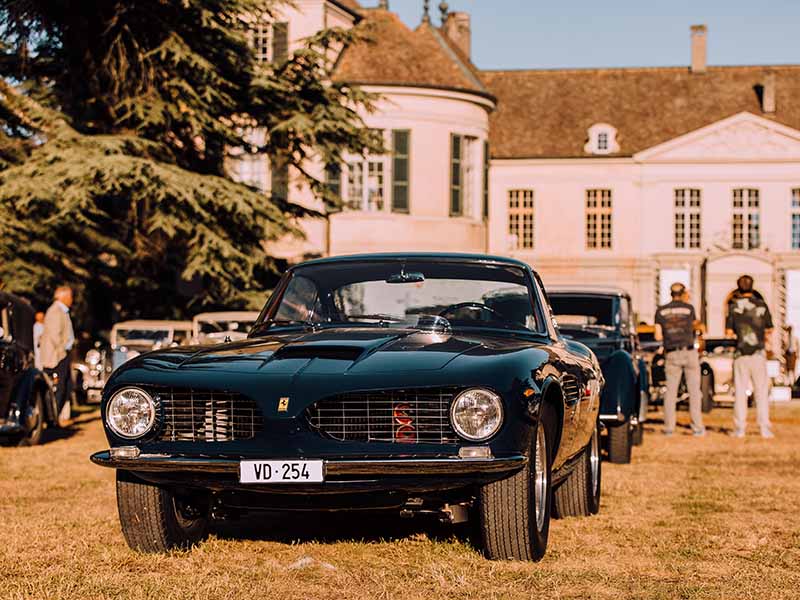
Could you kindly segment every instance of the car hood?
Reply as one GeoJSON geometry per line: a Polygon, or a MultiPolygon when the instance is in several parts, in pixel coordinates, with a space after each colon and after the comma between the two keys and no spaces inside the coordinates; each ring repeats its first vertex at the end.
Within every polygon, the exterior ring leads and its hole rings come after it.
{"type": "Polygon", "coordinates": [[[561,326],[561,330],[564,335],[569,338],[580,342],[590,348],[595,354],[598,360],[601,364],[615,351],[620,348],[621,338],[615,331],[595,330],[590,330],[578,328],[571,328],[561,326]]]}
{"type": "Polygon", "coordinates": [[[169,349],[148,354],[131,361],[131,366],[160,370],[217,370],[229,373],[259,373],[275,375],[312,374],[349,374],[408,371],[433,371],[442,369],[459,356],[481,349],[488,349],[500,345],[507,350],[509,345],[507,341],[480,335],[463,335],[434,333],[416,330],[401,330],[382,328],[334,329],[285,333],[203,348],[193,347],[169,349]]]}

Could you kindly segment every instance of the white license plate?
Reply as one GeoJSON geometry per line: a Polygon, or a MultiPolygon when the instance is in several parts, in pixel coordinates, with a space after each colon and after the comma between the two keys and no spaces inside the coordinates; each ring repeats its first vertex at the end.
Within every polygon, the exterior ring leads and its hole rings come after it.
{"type": "Polygon", "coordinates": [[[240,462],[240,483],[318,483],[324,481],[323,461],[319,460],[300,461],[278,460],[249,460],[240,462]]]}

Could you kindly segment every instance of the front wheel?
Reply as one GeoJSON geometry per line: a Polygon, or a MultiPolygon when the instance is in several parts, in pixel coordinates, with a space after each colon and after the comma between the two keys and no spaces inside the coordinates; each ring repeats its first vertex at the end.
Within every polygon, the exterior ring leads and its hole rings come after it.
{"type": "Polygon", "coordinates": [[[21,421],[25,429],[25,432],[18,442],[18,446],[33,446],[37,445],[41,442],[43,434],[45,417],[43,396],[41,390],[37,389],[33,393],[31,400],[21,416],[21,421]]]}
{"type": "Polygon", "coordinates": [[[611,463],[620,464],[626,464],[631,462],[631,454],[633,443],[633,429],[629,418],[623,422],[618,424],[609,425],[608,430],[608,458],[611,463]]]}
{"type": "Polygon", "coordinates": [[[511,559],[537,561],[544,556],[548,541],[552,502],[551,477],[551,462],[555,449],[551,448],[557,420],[553,406],[542,405],[542,416],[535,433],[528,463],[521,471],[511,477],[484,485],[481,489],[478,502],[481,538],[486,556],[493,560],[511,559]]]}
{"type": "Polygon", "coordinates": [[[599,422],[595,428],[589,443],[584,449],[574,469],[563,483],[554,491],[554,514],[560,518],[595,515],[599,512],[601,491],[601,466],[599,436],[599,422]]]}
{"type": "Polygon", "coordinates": [[[193,498],[180,497],[167,490],[137,478],[129,472],[117,470],[117,504],[122,531],[128,545],[135,550],[148,553],[162,553],[174,549],[188,548],[206,538],[209,518],[207,502],[193,498]]]}

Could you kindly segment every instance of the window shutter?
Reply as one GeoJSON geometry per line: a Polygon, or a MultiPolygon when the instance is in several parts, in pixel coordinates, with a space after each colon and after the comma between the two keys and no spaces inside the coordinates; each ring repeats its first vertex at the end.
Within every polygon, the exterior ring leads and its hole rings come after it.
{"type": "Polygon", "coordinates": [[[341,199],[341,166],[338,164],[328,164],[325,169],[326,179],[326,184],[330,192],[339,199],[341,199]]]}
{"type": "Polygon", "coordinates": [[[483,176],[483,211],[482,211],[484,219],[488,219],[489,215],[489,178],[490,156],[490,150],[489,141],[484,141],[484,153],[483,176]]]}
{"type": "Polygon", "coordinates": [[[272,196],[280,200],[288,200],[289,190],[289,170],[288,163],[284,160],[279,161],[273,158],[270,160],[271,182],[271,190],[272,196]]]}
{"type": "Polygon", "coordinates": [[[274,63],[279,63],[285,61],[288,55],[288,22],[278,22],[273,24],[273,38],[272,55],[274,63]]]}
{"type": "Polygon", "coordinates": [[[450,207],[450,216],[461,216],[463,211],[462,200],[461,162],[462,154],[462,136],[455,134],[451,134],[451,183],[450,188],[451,192],[450,207]]]}
{"type": "Polygon", "coordinates": [[[392,202],[391,207],[393,212],[404,213],[409,213],[410,156],[410,130],[392,130],[392,137],[393,164],[392,173],[392,202]]]}

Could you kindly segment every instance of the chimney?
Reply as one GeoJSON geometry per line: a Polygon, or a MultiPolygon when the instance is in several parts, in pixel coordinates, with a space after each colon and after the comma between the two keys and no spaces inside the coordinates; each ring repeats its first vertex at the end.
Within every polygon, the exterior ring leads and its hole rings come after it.
{"type": "Polygon", "coordinates": [[[693,25],[691,28],[691,73],[705,73],[707,66],[707,29],[706,25],[693,25]]]}
{"type": "Polygon", "coordinates": [[[762,112],[769,114],[775,113],[776,109],[776,75],[773,70],[769,70],[766,74],[762,92],[762,112]]]}
{"type": "Polygon", "coordinates": [[[449,12],[442,26],[444,33],[467,58],[471,59],[471,31],[470,14],[463,12],[449,12]]]}

